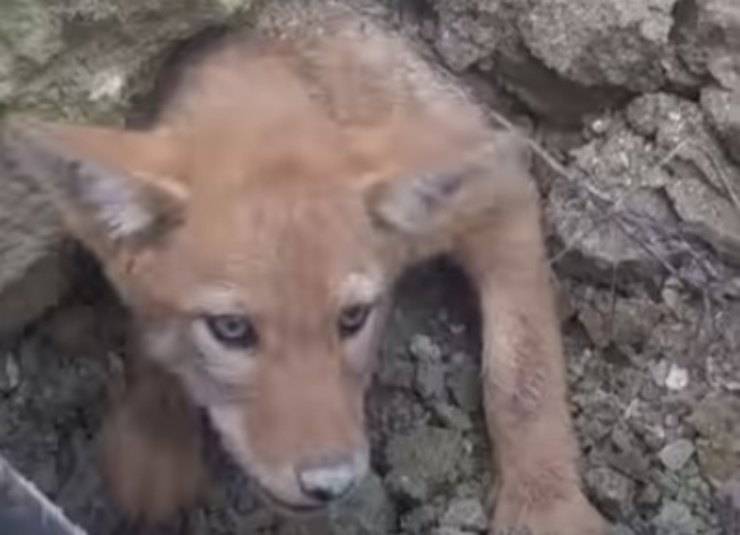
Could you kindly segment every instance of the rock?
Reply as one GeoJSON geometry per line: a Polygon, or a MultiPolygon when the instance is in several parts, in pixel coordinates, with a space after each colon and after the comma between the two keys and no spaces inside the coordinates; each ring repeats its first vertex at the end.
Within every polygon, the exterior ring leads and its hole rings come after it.
{"type": "Polygon", "coordinates": [[[701,436],[697,443],[698,458],[704,476],[715,485],[720,485],[734,477],[740,464],[740,400],[733,396],[726,394],[710,394],[698,404],[688,419],[689,423],[694,427],[701,436]]]}
{"type": "Polygon", "coordinates": [[[62,246],[63,233],[58,214],[50,207],[45,194],[31,181],[12,175],[9,163],[3,157],[2,131],[0,131],[0,220],[0,250],[2,254],[0,265],[0,336],[7,336],[16,332],[56,303],[63,297],[69,287],[69,258],[62,246]]]}
{"type": "Polygon", "coordinates": [[[699,2],[686,2],[678,7],[674,35],[682,61],[693,72],[702,76],[709,74],[726,88],[730,89],[740,84],[740,8],[734,0],[703,0],[699,2]]]}
{"type": "Polygon", "coordinates": [[[60,53],[65,45],[62,34],[63,27],[61,19],[40,0],[25,1],[11,0],[3,5],[3,16],[0,22],[0,34],[3,44],[0,48],[1,67],[0,74],[0,100],[5,100],[17,90],[19,81],[18,71],[20,62],[27,62],[38,67],[44,65],[55,55],[60,53]]]}
{"type": "Polygon", "coordinates": [[[400,523],[403,533],[416,534],[428,534],[432,526],[437,524],[438,518],[441,512],[438,507],[427,503],[411,510],[402,517],[400,523]]]}
{"type": "Polygon", "coordinates": [[[650,373],[653,380],[655,384],[661,387],[664,387],[669,371],[670,363],[664,359],[663,359],[655,363],[651,364],[650,369],[650,373]]]}
{"type": "Polygon", "coordinates": [[[574,295],[578,312],[578,318],[585,328],[594,344],[601,348],[607,347],[611,342],[621,346],[635,346],[643,344],[659,321],[662,313],[660,308],[647,297],[633,298],[623,298],[612,296],[611,292],[597,291],[590,288],[581,291],[575,291],[574,295]]]}
{"type": "MultiPolygon", "coordinates": [[[[694,234],[715,247],[724,257],[729,259],[733,262],[740,262],[740,213],[734,205],[731,197],[720,196],[702,181],[687,174],[668,186],[667,191],[680,218],[687,224],[686,228],[694,234]]],[[[740,183],[740,173],[732,171],[729,184],[740,183]]]]}
{"type": "Polygon", "coordinates": [[[480,368],[466,365],[450,371],[447,378],[447,386],[454,401],[459,407],[468,412],[475,412],[480,410],[482,406],[482,385],[480,373],[480,368]]]}
{"type": "Polygon", "coordinates": [[[706,114],[709,121],[725,145],[729,155],[740,165],[740,86],[731,91],[721,89],[713,87],[705,88],[701,94],[701,105],[706,114]]]}
{"type": "Polygon", "coordinates": [[[436,415],[444,427],[465,431],[472,429],[473,425],[472,421],[466,412],[452,405],[445,403],[436,403],[433,408],[436,415]]]}
{"type": "Polygon", "coordinates": [[[405,360],[391,357],[386,360],[379,369],[379,382],[385,386],[399,388],[409,389],[413,387],[415,375],[415,369],[413,364],[405,360]]]}
{"type": "Polygon", "coordinates": [[[701,110],[695,103],[672,95],[657,93],[642,96],[634,100],[627,109],[627,116],[631,126],[646,136],[654,136],[658,148],[671,156],[661,166],[671,174],[659,173],[662,184],[656,183],[664,188],[676,213],[683,222],[682,228],[685,233],[696,236],[713,246],[723,257],[734,262],[740,262],[740,213],[732,198],[740,198],[740,169],[732,164],[708,128],[701,110]]]}
{"type": "Polygon", "coordinates": [[[563,77],[588,87],[611,86],[624,87],[633,91],[655,90],[663,85],[664,79],[661,62],[666,50],[673,21],[670,13],[677,0],[576,0],[572,1],[536,1],[531,9],[522,9],[519,24],[525,44],[536,57],[563,77]]]}
{"type": "Polygon", "coordinates": [[[357,490],[336,508],[331,510],[330,517],[331,531],[332,535],[387,535],[395,525],[396,515],[395,509],[387,494],[380,478],[374,474],[370,474],[363,482],[357,490]]]}
{"type": "Polygon", "coordinates": [[[409,349],[412,356],[419,360],[439,361],[442,355],[442,351],[429,336],[423,335],[414,335],[411,341],[409,349]]]}
{"type": "Polygon", "coordinates": [[[661,498],[661,494],[659,489],[653,484],[649,483],[640,493],[637,499],[638,504],[642,505],[653,506],[658,505],[661,498]]]}
{"type": "Polygon", "coordinates": [[[447,66],[453,71],[459,73],[472,70],[476,66],[499,87],[500,85],[523,101],[532,110],[558,124],[577,125],[585,114],[602,109],[623,97],[622,88],[586,87],[551,68],[532,52],[530,44],[522,40],[521,19],[526,23],[534,4],[545,4],[540,1],[514,2],[507,0],[466,0],[462,2],[450,2],[443,0],[432,0],[437,22],[432,40],[434,48],[447,66]]]}
{"type": "Polygon", "coordinates": [[[717,492],[717,499],[718,503],[717,507],[720,525],[723,526],[726,534],[740,533],[740,479],[725,483],[717,492]]]}
{"type": "Polygon", "coordinates": [[[391,494],[407,503],[420,504],[426,501],[430,495],[430,491],[429,487],[424,479],[409,475],[402,470],[391,471],[387,477],[386,475],[385,483],[391,494]]]}
{"type": "Polygon", "coordinates": [[[421,427],[408,434],[391,436],[385,451],[390,470],[385,481],[404,497],[419,501],[424,500],[442,484],[456,477],[456,468],[463,446],[463,439],[459,432],[435,427],[421,427]]]}
{"type": "Polygon", "coordinates": [[[20,369],[17,360],[17,358],[12,352],[8,351],[0,358],[0,393],[4,394],[8,394],[17,388],[21,381],[20,369]]]}
{"type": "Polygon", "coordinates": [[[688,385],[689,379],[688,370],[673,363],[669,368],[665,380],[665,385],[669,390],[678,391],[683,390],[688,385]]]}
{"type": "Polygon", "coordinates": [[[558,264],[567,273],[612,284],[616,272],[620,279],[632,280],[636,278],[652,282],[661,267],[656,255],[672,257],[661,240],[650,240],[644,221],[650,222],[648,229],[675,228],[678,222],[670,205],[658,190],[670,181],[670,177],[658,163],[661,157],[650,142],[636,132],[623,120],[615,118],[606,135],[570,151],[573,162],[569,169],[570,178],[555,178],[550,189],[547,210],[548,219],[561,246],[555,253],[558,264]],[[645,241],[652,241],[652,251],[644,246],[645,241]]]}
{"type": "Polygon", "coordinates": [[[667,469],[674,471],[678,471],[684,466],[693,455],[695,451],[695,448],[692,442],[686,439],[680,439],[666,445],[659,453],[659,458],[667,469]]]}
{"type": "Polygon", "coordinates": [[[147,89],[143,84],[151,83],[152,76],[143,76],[144,71],[180,40],[192,36],[208,27],[236,20],[251,7],[252,1],[205,0],[186,4],[171,0],[121,6],[104,2],[42,2],[38,0],[12,0],[9,5],[4,5],[0,33],[0,43],[13,43],[0,48],[0,99],[14,107],[35,109],[42,108],[73,117],[118,116],[122,107],[136,92],[147,89]]]}
{"type": "Polygon", "coordinates": [[[456,528],[450,527],[442,527],[436,528],[431,531],[431,535],[468,535],[470,532],[463,531],[456,528]]]}
{"type": "Polygon", "coordinates": [[[441,525],[471,531],[477,531],[481,532],[485,531],[488,525],[488,519],[483,507],[478,499],[469,498],[464,499],[457,499],[451,503],[441,519],[441,525]]]}
{"type": "Polygon", "coordinates": [[[633,481],[608,467],[596,467],[587,471],[584,477],[585,481],[589,488],[595,495],[597,502],[603,507],[606,512],[615,517],[620,517],[625,515],[631,508],[635,490],[635,485],[633,481]]]}
{"type": "Polygon", "coordinates": [[[456,72],[462,72],[475,63],[485,59],[493,53],[503,37],[504,20],[500,0],[491,1],[469,0],[462,2],[450,2],[435,0],[433,4],[438,18],[438,22],[433,40],[434,47],[448,67],[456,72]]]}
{"type": "Polygon", "coordinates": [[[436,363],[428,360],[422,360],[417,364],[415,379],[415,388],[417,392],[422,398],[430,400],[443,399],[446,393],[445,386],[445,369],[438,360],[436,363]]]}
{"type": "Polygon", "coordinates": [[[688,507],[681,503],[673,501],[665,501],[659,513],[653,520],[656,531],[656,535],[695,535],[700,532],[699,527],[700,523],[692,514],[688,507]]]}

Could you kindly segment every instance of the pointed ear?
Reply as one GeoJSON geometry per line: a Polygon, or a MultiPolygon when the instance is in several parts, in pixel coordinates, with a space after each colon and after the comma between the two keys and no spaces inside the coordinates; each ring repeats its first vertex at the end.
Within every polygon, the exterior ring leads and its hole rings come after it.
{"type": "Polygon", "coordinates": [[[11,173],[27,176],[37,181],[60,211],[72,234],[98,252],[110,252],[119,248],[145,245],[181,220],[187,193],[185,186],[174,179],[175,145],[167,134],[162,132],[135,132],[104,128],[54,124],[14,118],[3,126],[0,154],[11,173]]]}
{"type": "Polygon", "coordinates": [[[462,156],[452,163],[432,169],[418,170],[407,175],[380,182],[370,186],[367,191],[368,208],[374,221],[384,227],[406,235],[427,236],[440,232],[450,232],[457,228],[473,222],[484,213],[502,207],[511,206],[519,200],[528,198],[531,186],[527,177],[528,155],[526,142],[519,135],[507,133],[498,133],[493,136],[491,144],[462,156]]]}

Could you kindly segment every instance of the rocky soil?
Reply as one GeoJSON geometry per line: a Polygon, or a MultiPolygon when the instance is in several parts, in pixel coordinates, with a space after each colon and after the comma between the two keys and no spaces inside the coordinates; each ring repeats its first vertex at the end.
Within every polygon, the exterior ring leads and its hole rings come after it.
{"type": "MultiPolygon", "coordinates": [[[[582,471],[588,493],[621,534],[740,534],[740,7],[736,0],[420,0],[406,2],[350,0],[427,44],[430,56],[459,77],[490,107],[492,123],[521,127],[532,138],[532,165],[543,197],[552,263],[557,279],[567,349],[572,407],[584,456],[582,471]]],[[[327,516],[295,522],[264,509],[215,445],[209,453],[216,481],[202,507],[154,533],[379,535],[392,533],[450,535],[483,533],[493,495],[481,409],[476,302],[459,270],[441,261],[416,268],[400,285],[399,298],[368,407],[374,446],[374,474],[352,498],[327,516]]],[[[83,268],[67,298],[21,332],[0,341],[0,451],[92,535],[134,533],[109,501],[97,473],[95,444],[106,398],[106,381],[119,373],[120,311],[90,262],[80,258],[83,268]]],[[[80,0],[12,0],[0,6],[0,106],[62,117],[112,121],[135,120],[146,105],[153,74],[175,45],[210,28],[248,23],[264,3],[244,0],[159,0],[143,2],[80,0]]]]}

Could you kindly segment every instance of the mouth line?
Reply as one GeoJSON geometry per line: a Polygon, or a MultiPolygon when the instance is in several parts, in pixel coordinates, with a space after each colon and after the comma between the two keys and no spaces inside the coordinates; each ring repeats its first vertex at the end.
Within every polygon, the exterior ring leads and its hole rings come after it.
{"type": "Polygon", "coordinates": [[[283,500],[277,497],[260,483],[256,480],[256,487],[263,498],[271,505],[283,513],[295,516],[305,516],[320,513],[346,500],[356,490],[356,485],[353,485],[343,496],[329,502],[312,504],[307,505],[305,504],[298,505],[283,500]]]}
{"type": "Polygon", "coordinates": [[[282,512],[294,515],[309,515],[319,513],[327,509],[330,504],[316,503],[315,505],[307,504],[294,504],[280,499],[258,482],[256,482],[258,490],[262,497],[271,505],[282,512]]]}

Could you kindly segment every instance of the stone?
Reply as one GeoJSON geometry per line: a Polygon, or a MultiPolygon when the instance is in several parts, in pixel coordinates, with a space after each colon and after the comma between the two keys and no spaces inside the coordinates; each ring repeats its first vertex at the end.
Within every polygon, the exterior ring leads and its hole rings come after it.
{"type": "Polygon", "coordinates": [[[19,386],[21,379],[20,369],[17,360],[17,358],[13,352],[7,351],[0,359],[0,393],[4,394],[8,394],[15,390],[19,386]]]}
{"type": "Polygon", "coordinates": [[[393,357],[386,360],[380,368],[378,379],[382,385],[390,387],[409,389],[413,387],[415,376],[415,367],[411,362],[393,357]]]}
{"type": "Polygon", "coordinates": [[[665,380],[665,385],[669,390],[678,391],[685,389],[689,382],[689,377],[688,370],[673,363],[669,368],[665,380]]]}
{"type": "Polygon", "coordinates": [[[411,341],[409,349],[412,356],[420,360],[425,360],[436,361],[441,360],[442,352],[438,345],[428,336],[419,334],[414,336],[411,341]]]}
{"type": "Polygon", "coordinates": [[[468,414],[459,408],[446,403],[436,403],[433,408],[436,416],[437,416],[444,427],[465,431],[472,429],[473,423],[468,414]]]}
{"type": "Polygon", "coordinates": [[[588,87],[617,86],[641,92],[657,89],[663,85],[664,77],[660,62],[665,55],[673,22],[671,12],[677,0],[570,0],[566,1],[536,1],[531,9],[523,9],[519,19],[519,26],[525,43],[529,50],[547,66],[566,78],[588,87]]]}
{"type": "Polygon", "coordinates": [[[737,87],[740,81],[740,8],[735,0],[703,0],[699,2],[685,3],[677,13],[674,35],[679,53],[684,64],[693,72],[699,75],[710,75],[725,88],[737,87]]]}
{"type": "Polygon", "coordinates": [[[332,535],[386,535],[392,530],[396,520],[396,513],[394,505],[390,500],[381,480],[377,475],[371,473],[351,495],[330,511],[330,526],[332,535]]]}
{"type": "Polygon", "coordinates": [[[678,222],[670,204],[658,190],[669,182],[670,178],[658,163],[660,156],[642,133],[638,133],[621,119],[615,119],[607,134],[569,151],[573,162],[567,170],[570,176],[553,179],[545,212],[560,246],[554,252],[553,259],[562,269],[575,276],[610,284],[614,283],[615,269],[621,280],[639,278],[651,282],[661,267],[656,254],[670,258],[669,252],[659,243],[654,243],[652,252],[643,247],[644,233],[634,216],[628,220],[627,215],[637,214],[658,228],[674,228],[678,222]]]}
{"type": "Polygon", "coordinates": [[[436,506],[426,503],[412,509],[401,518],[400,525],[404,533],[415,534],[423,534],[428,533],[433,525],[436,525],[440,512],[436,506]]]}
{"type": "Polygon", "coordinates": [[[469,535],[469,532],[458,529],[452,527],[444,526],[436,528],[431,531],[431,535],[469,535]]]}
{"type": "Polygon", "coordinates": [[[421,360],[417,365],[415,379],[415,388],[417,392],[422,398],[430,400],[442,399],[446,396],[445,381],[445,369],[439,361],[421,360]]]}
{"type": "Polygon", "coordinates": [[[479,500],[472,498],[455,499],[450,505],[442,517],[441,525],[471,531],[485,531],[488,524],[488,519],[484,509],[479,500]]]}
{"type": "Polygon", "coordinates": [[[720,524],[725,528],[726,533],[740,533],[740,479],[736,479],[728,482],[720,487],[717,492],[717,502],[718,515],[720,524]]]}
{"type": "Polygon", "coordinates": [[[627,107],[627,117],[630,125],[642,135],[655,137],[656,148],[665,153],[662,168],[671,174],[657,173],[676,213],[683,222],[684,232],[701,239],[716,249],[722,257],[734,262],[740,260],[740,213],[733,199],[740,198],[740,169],[732,163],[714,135],[710,131],[700,107],[695,103],[679,97],[663,93],[654,93],[638,97],[627,107]]]}
{"type": "Polygon", "coordinates": [[[123,8],[112,3],[95,1],[70,3],[54,1],[52,7],[40,0],[13,0],[3,7],[3,16],[0,25],[0,42],[10,43],[10,66],[6,73],[0,72],[0,83],[5,78],[15,81],[3,99],[13,107],[55,109],[63,102],[64,114],[76,117],[118,116],[122,108],[136,93],[147,89],[144,84],[151,83],[152,77],[143,76],[145,70],[152,67],[152,62],[180,40],[194,35],[208,27],[236,20],[251,9],[251,0],[236,2],[209,0],[193,3],[187,7],[175,0],[162,0],[155,2],[131,4],[123,8]],[[85,32],[68,30],[71,28],[84,28],[85,32]]]}
{"type": "Polygon", "coordinates": [[[649,483],[642,490],[637,498],[638,504],[650,506],[655,506],[659,504],[661,498],[661,494],[659,489],[653,484],[649,483]]]}
{"type": "Polygon", "coordinates": [[[689,460],[693,455],[696,449],[693,443],[686,439],[679,439],[668,444],[658,453],[659,457],[664,466],[670,470],[677,471],[681,469],[689,460]]]}
{"type": "Polygon", "coordinates": [[[732,90],[726,90],[714,87],[705,88],[701,94],[701,105],[710,123],[724,144],[730,156],[740,165],[740,86],[732,90]]]}
{"type": "Polygon", "coordinates": [[[687,506],[678,502],[667,500],[663,505],[660,511],[653,521],[656,531],[656,535],[695,535],[700,532],[699,527],[699,522],[692,514],[687,506]]]}
{"type": "Polygon", "coordinates": [[[587,471],[584,477],[586,483],[595,495],[597,502],[603,507],[605,511],[614,516],[623,516],[630,510],[635,492],[635,483],[630,479],[608,467],[603,466],[593,468],[587,471]]]}
{"type": "Polygon", "coordinates": [[[596,291],[589,288],[587,291],[574,291],[579,320],[585,328],[594,344],[601,348],[606,348],[611,342],[621,346],[636,346],[642,344],[649,336],[654,327],[659,321],[662,314],[660,307],[647,298],[626,298],[612,297],[611,293],[606,291],[596,291]]]}
{"type": "Polygon", "coordinates": [[[408,498],[423,500],[442,484],[456,478],[456,469],[464,441],[459,432],[442,428],[425,426],[403,435],[392,436],[387,445],[385,453],[390,469],[386,479],[390,486],[408,498]]]}
{"type": "Polygon", "coordinates": [[[482,383],[480,373],[480,368],[472,366],[463,366],[450,371],[447,378],[447,386],[450,392],[452,398],[459,407],[468,412],[475,412],[480,410],[482,406],[482,383]]]}
{"type": "Polygon", "coordinates": [[[475,63],[485,59],[495,51],[504,34],[502,33],[503,23],[500,0],[489,1],[473,0],[467,0],[463,2],[450,2],[435,0],[434,7],[439,21],[433,40],[434,47],[448,67],[455,72],[461,72],[469,68],[475,63]]]}
{"type": "Polygon", "coordinates": [[[709,481],[718,486],[734,477],[740,464],[740,400],[729,394],[714,393],[707,396],[696,406],[688,419],[689,423],[696,429],[701,437],[696,441],[698,458],[702,473],[709,481]]]}
{"type": "Polygon", "coordinates": [[[419,477],[415,477],[406,473],[402,470],[393,470],[385,479],[385,484],[392,495],[407,503],[422,504],[430,497],[430,491],[429,487],[424,479],[419,477]]]}

